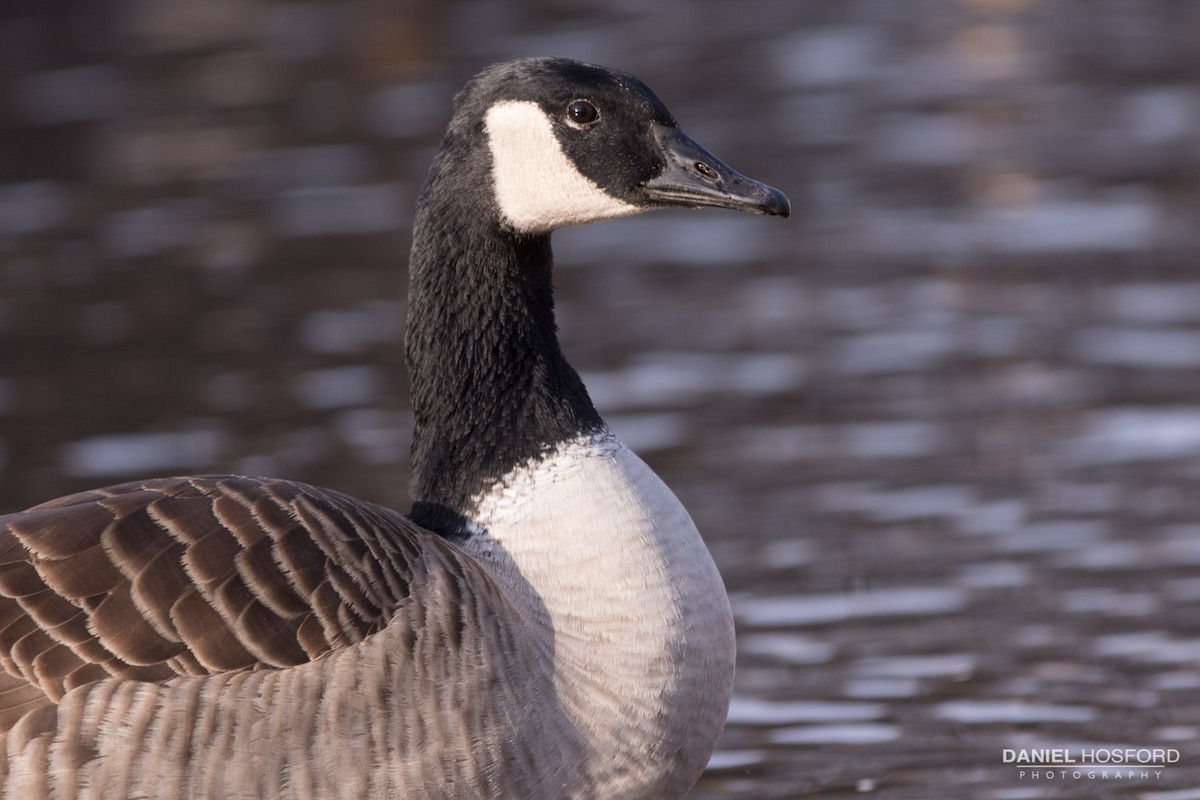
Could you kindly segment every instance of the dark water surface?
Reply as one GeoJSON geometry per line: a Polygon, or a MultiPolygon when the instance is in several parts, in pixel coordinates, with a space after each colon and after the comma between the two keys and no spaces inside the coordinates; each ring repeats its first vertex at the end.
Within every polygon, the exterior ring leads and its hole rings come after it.
{"type": "Polygon", "coordinates": [[[664,2],[549,0],[518,2],[178,3],[114,0],[104,3],[6,3],[0,22],[0,509],[17,509],[65,492],[140,476],[228,470],[296,477],[404,508],[409,420],[400,342],[408,226],[416,190],[448,115],[448,97],[481,65],[514,55],[563,54],[621,67],[647,80],[697,139],[740,169],[786,189],[797,208],[792,220],[668,212],[556,235],[562,342],[612,426],[676,489],[704,532],[727,580],[739,625],[739,675],[728,730],[695,798],[1200,798],[1200,105],[1200,3],[1015,0],[664,2]],[[1058,748],[1077,761],[1132,748],[1164,749],[1164,767],[1041,767],[1005,763],[1005,750],[1058,748]]]}

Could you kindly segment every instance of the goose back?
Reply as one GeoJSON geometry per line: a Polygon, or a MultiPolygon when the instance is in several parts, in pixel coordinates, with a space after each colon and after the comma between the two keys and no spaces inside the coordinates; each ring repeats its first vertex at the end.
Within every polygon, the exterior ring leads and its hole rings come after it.
{"type": "Polygon", "coordinates": [[[538,797],[546,775],[564,785],[567,765],[587,763],[586,746],[571,733],[554,696],[552,647],[473,558],[394,512],[307,485],[285,481],[218,476],[139,482],[73,495],[0,520],[2,535],[0,663],[6,758],[0,761],[0,796],[12,800],[151,797],[166,800],[201,797],[354,798],[538,797]]]}
{"type": "MultiPolygon", "coordinates": [[[[208,475],[130,483],[63,497],[0,520],[0,682],[11,690],[23,682],[38,690],[46,701],[57,703],[68,690],[111,676],[147,681],[244,669],[283,668],[307,662],[334,648],[353,644],[380,627],[409,590],[406,578],[422,549],[413,541],[418,529],[397,513],[326,490],[289,481],[208,475]]],[[[0,692],[0,727],[8,729],[35,698],[28,692],[0,692]]]]}

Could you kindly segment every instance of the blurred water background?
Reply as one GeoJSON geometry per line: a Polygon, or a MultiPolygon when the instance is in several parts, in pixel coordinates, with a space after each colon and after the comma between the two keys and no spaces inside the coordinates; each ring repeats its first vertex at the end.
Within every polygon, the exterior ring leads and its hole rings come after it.
{"type": "Polygon", "coordinates": [[[694,137],[741,170],[785,189],[796,204],[793,219],[669,212],[556,234],[562,343],[606,417],[682,497],[711,545],[732,594],[740,635],[739,677],[728,730],[694,798],[1200,798],[1200,4],[1167,0],[758,0],[751,4],[701,0],[351,0],[325,3],[260,0],[4,0],[0,15],[0,510],[14,510],[76,489],[165,473],[231,471],[298,478],[405,508],[409,419],[401,346],[410,217],[416,192],[461,83],[485,64],[517,55],[562,54],[627,69],[652,85],[694,137]],[[1170,747],[1181,754],[1166,770],[1088,777],[1003,763],[1005,748],[1170,747]]]}

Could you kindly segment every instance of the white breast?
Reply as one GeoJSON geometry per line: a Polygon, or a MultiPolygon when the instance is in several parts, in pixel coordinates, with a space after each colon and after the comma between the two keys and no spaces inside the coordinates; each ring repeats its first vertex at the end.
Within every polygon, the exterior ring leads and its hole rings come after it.
{"type": "Polygon", "coordinates": [[[724,724],[732,684],[734,653],[732,617],[723,583],[689,515],[668,488],[637,456],[610,434],[571,441],[544,460],[520,468],[480,499],[476,519],[482,531],[467,546],[516,592],[526,592],[530,617],[542,617],[552,630],[556,688],[562,707],[595,755],[590,777],[604,797],[673,797],[681,795],[699,775],[724,724]]]}

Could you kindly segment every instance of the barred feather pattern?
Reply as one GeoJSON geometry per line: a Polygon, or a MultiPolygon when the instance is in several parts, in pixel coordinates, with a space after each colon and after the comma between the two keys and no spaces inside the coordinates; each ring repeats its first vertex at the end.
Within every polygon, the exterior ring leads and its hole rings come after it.
{"type": "Polygon", "coordinates": [[[587,757],[555,704],[551,637],[512,628],[524,615],[468,555],[389,510],[299,483],[228,476],[152,480],[68,496],[0,519],[0,757],[0,797],[10,800],[125,800],[135,798],[424,798],[536,796],[587,757]]]}

